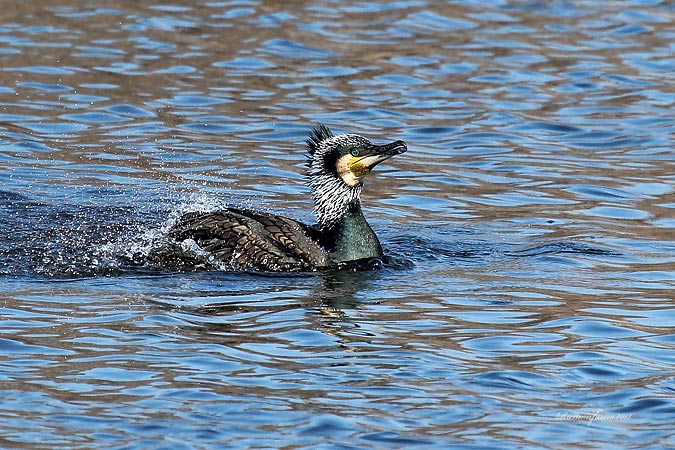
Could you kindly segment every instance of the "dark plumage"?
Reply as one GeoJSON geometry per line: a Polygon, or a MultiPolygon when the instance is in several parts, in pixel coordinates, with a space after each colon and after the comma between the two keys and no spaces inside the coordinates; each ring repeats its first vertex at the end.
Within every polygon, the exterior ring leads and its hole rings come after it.
{"type": "Polygon", "coordinates": [[[305,225],[284,217],[235,208],[228,209],[212,212],[195,212],[184,215],[170,231],[170,236],[179,241],[190,239],[194,240],[200,248],[211,255],[216,259],[241,270],[284,271],[302,271],[327,266],[327,255],[324,248],[309,236],[316,234],[316,231],[305,225]]]}
{"type": "Polygon", "coordinates": [[[272,271],[309,271],[350,261],[382,256],[382,249],[376,236],[363,217],[359,200],[362,186],[362,178],[378,163],[406,151],[406,143],[399,141],[384,145],[375,145],[361,136],[350,134],[335,136],[325,125],[319,124],[310,133],[306,143],[308,163],[308,180],[313,197],[319,225],[311,227],[288,218],[244,209],[232,208],[211,212],[185,213],[169,231],[169,236],[179,242],[192,241],[212,258],[235,270],[272,271]]]}

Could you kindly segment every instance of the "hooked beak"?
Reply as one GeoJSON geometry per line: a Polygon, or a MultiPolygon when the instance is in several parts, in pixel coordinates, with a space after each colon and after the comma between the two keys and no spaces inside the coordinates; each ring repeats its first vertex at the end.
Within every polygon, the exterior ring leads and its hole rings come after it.
{"type": "Polygon", "coordinates": [[[398,140],[391,143],[380,145],[371,144],[363,149],[366,150],[357,157],[352,157],[352,160],[348,164],[350,169],[355,176],[359,178],[367,174],[378,164],[396,155],[401,154],[407,151],[407,146],[404,141],[398,140]]]}

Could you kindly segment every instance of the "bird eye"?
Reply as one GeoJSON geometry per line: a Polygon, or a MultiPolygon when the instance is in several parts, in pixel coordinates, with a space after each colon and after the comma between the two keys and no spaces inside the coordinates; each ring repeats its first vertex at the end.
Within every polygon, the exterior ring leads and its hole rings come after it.
{"type": "Polygon", "coordinates": [[[360,153],[358,149],[352,149],[350,152],[351,155],[355,157],[359,156],[359,152],[360,153]]]}

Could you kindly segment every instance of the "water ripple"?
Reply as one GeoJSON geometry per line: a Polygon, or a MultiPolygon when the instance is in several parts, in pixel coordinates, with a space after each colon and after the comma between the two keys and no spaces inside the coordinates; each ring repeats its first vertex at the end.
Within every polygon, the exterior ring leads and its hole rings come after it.
{"type": "Polygon", "coordinates": [[[152,448],[292,447],[573,448],[587,441],[599,446],[674,447],[675,437],[665,416],[673,413],[672,296],[675,264],[673,178],[672,7],[665,2],[431,3],[411,1],[276,5],[257,2],[207,2],[200,6],[126,2],[113,7],[65,0],[49,6],[17,1],[0,26],[0,223],[1,345],[6,351],[0,365],[3,438],[9,446],[152,448]],[[180,213],[237,204],[313,221],[311,201],[304,178],[304,143],[309,127],[320,120],[339,132],[358,132],[378,143],[404,138],[410,150],[401,158],[385,162],[364,184],[363,206],[388,255],[381,270],[264,275],[229,273],[172,254],[165,230],[180,213]]]}

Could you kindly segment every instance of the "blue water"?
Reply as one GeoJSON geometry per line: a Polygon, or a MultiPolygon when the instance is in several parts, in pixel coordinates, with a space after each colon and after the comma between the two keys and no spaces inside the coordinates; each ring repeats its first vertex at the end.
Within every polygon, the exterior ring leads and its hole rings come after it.
{"type": "Polygon", "coordinates": [[[346,2],[276,4],[261,2],[191,2],[180,5],[65,1],[46,5],[28,2],[0,14],[0,446],[35,448],[187,449],[254,448],[674,448],[675,200],[673,6],[666,2],[346,2]],[[363,209],[390,257],[382,270],[258,275],[203,269],[167,253],[167,227],[184,212],[240,204],[312,222],[312,206],[304,176],[303,142],[314,123],[321,121],[338,132],[357,132],[376,142],[405,139],[409,151],[384,163],[365,181],[363,209]]]}

